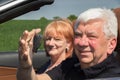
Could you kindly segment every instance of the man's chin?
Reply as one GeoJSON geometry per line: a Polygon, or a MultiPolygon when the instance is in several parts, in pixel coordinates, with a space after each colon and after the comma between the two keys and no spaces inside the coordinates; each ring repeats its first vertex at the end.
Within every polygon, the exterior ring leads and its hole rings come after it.
{"type": "Polygon", "coordinates": [[[79,62],[86,64],[92,63],[90,62],[93,61],[87,58],[83,58],[79,60],[81,61],[79,62]]]}

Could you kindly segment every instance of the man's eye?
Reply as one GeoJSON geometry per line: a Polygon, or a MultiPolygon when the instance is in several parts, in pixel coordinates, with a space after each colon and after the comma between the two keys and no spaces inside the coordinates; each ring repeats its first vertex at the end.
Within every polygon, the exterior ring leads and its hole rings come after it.
{"type": "Polygon", "coordinates": [[[89,35],[87,36],[91,39],[94,39],[98,37],[94,35],[89,35]]]}
{"type": "Polygon", "coordinates": [[[82,34],[79,33],[75,33],[75,37],[82,37],[82,34]]]}

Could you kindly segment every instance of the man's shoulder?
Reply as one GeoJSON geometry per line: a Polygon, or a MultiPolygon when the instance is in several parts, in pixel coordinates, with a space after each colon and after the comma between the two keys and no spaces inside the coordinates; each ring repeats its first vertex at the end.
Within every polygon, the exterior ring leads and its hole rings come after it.
{"type": "Polygon", "coordinates": [[[69,65],[73,66],[74,64],[79,63],[79,61],[77,57],[76,56],[75,54],[74,56],[73,56],[69,58],[68,58],[62,62],[62,65],[69,65]]]}
{"type": "Polygon", "coordinates": [[[66,60],[61,63],[61,69],[64,69],[62,70],[67,69],[68,70],[72,68],[73,69],[76,64],[79,64],[78,58],[75,56],[70,57],[72,58],[67,58],[66,60]]]}
{"type": "Polygon", "coordinates": [[[105,78],[93,79],[86,79],[89,80],[120,80],[120,77],[112,77],[110,78],[105,78]]]}

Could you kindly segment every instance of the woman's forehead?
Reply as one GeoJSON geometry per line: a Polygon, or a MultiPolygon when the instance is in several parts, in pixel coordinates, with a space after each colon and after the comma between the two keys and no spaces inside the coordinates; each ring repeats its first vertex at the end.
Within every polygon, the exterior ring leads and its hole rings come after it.
{"type": "Polygon", "coordinates": [[[53,37],[59,37],[63,38],[64,36],[62,33],[54,31],[55,32],[50,32],[47,34],[46,35],[46,36],[53,37]]]}

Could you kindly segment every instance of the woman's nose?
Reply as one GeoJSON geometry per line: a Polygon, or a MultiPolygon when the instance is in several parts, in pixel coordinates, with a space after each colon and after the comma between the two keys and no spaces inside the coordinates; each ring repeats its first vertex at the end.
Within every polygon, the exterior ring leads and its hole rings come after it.
{"type": "Polygon", "coordinates": [[[49,45],[54,45],[55,41],[52,37],[49,43],[49,45]]]}

